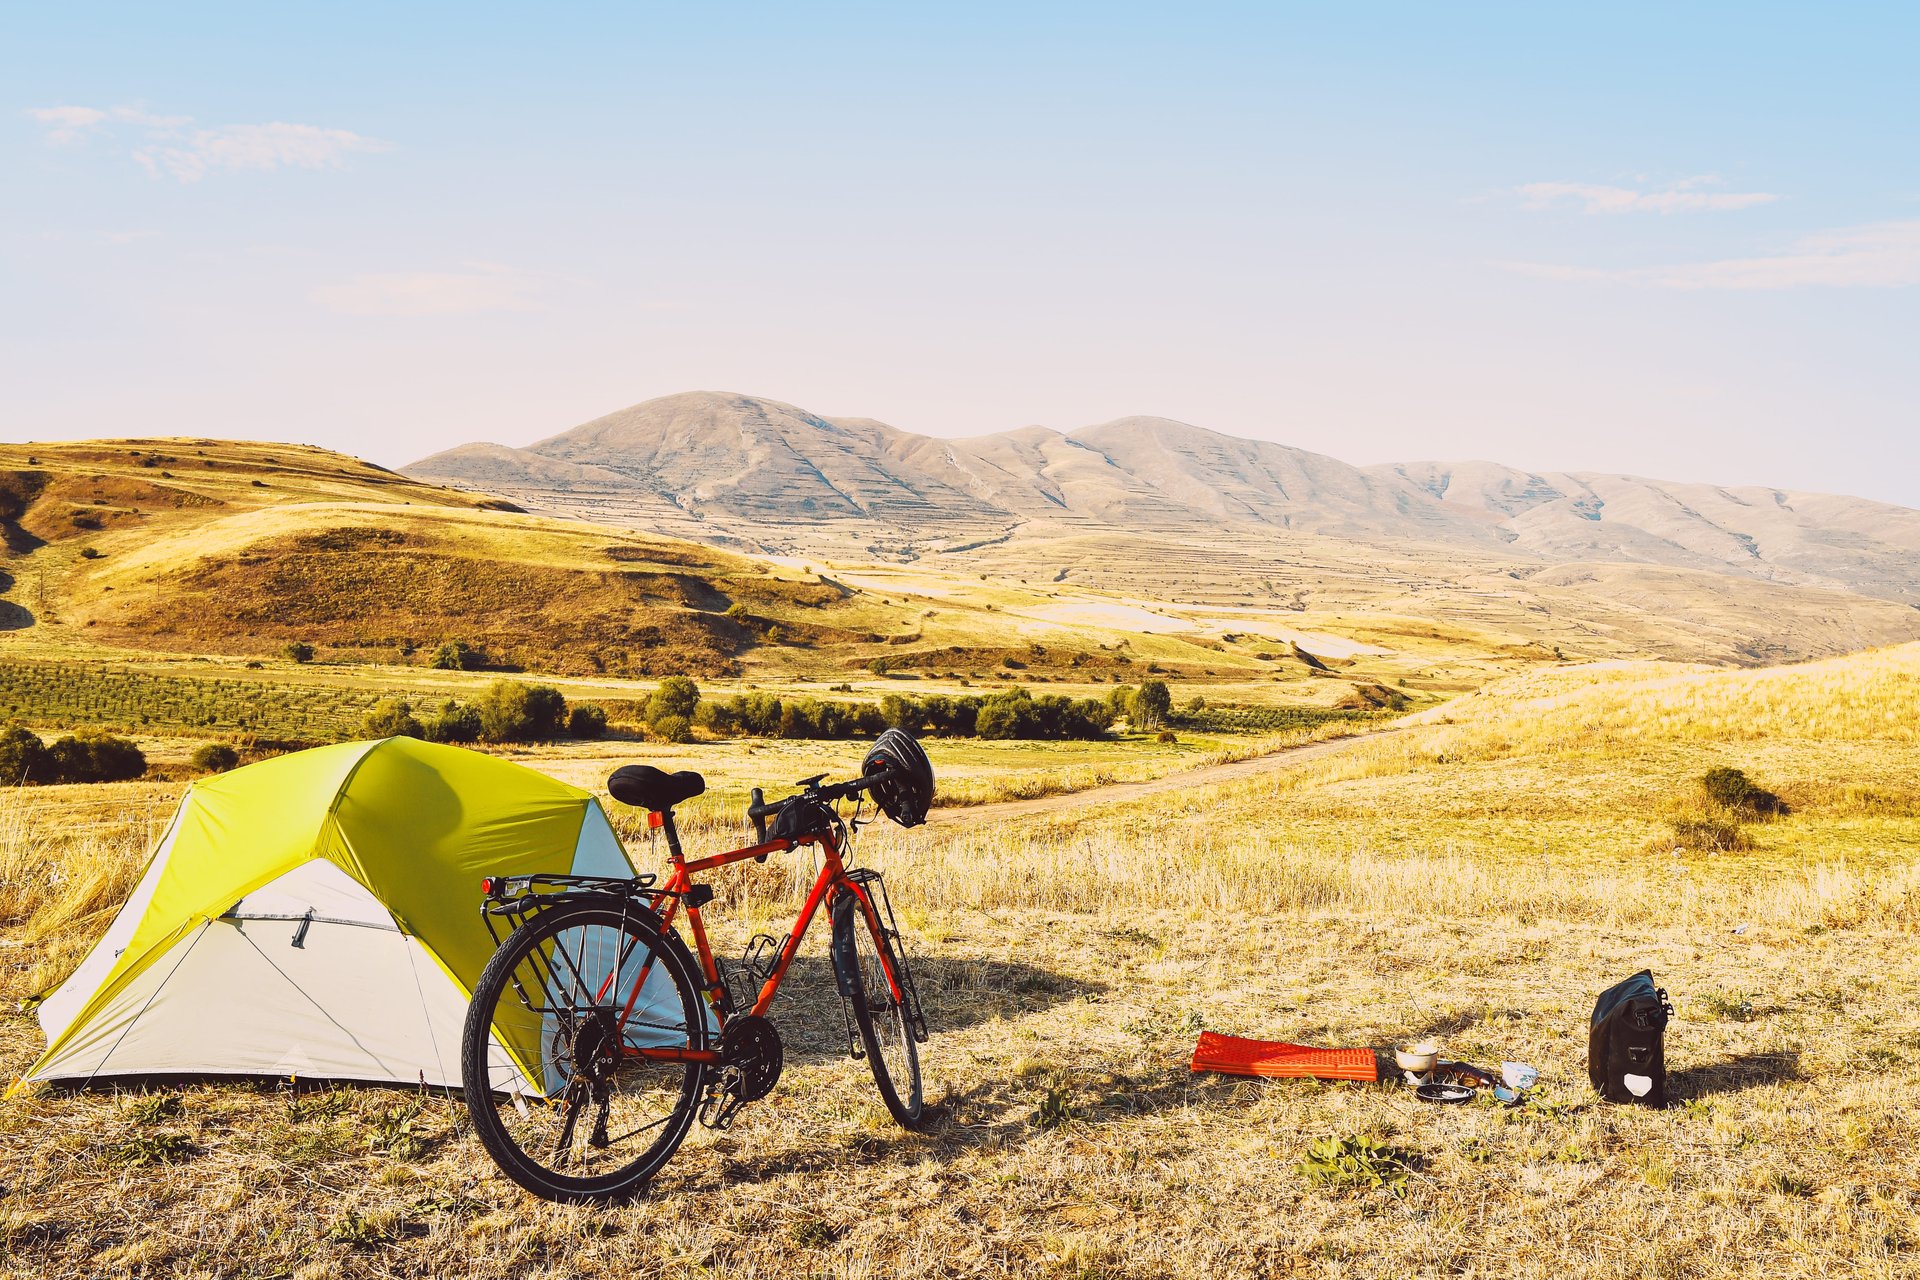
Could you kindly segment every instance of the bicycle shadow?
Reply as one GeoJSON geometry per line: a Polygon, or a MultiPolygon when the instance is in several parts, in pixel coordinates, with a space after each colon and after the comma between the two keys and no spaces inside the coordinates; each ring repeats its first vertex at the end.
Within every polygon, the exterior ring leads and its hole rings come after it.
{"type": "MultiPolygon", "coordinates": [[[[1104,984],[1077,979],[1024,962],[909,954],[909,965],[931,1031],[936,1034],[968,1028],[994,1019],[1023,1016],[1105,990],[1104,984]]],[[[792,962],[771,1010],[788,1063],[814,1063],[846,1058],[849,1044],[848,1021],[829,957],[801,955],[792,962]]]]}

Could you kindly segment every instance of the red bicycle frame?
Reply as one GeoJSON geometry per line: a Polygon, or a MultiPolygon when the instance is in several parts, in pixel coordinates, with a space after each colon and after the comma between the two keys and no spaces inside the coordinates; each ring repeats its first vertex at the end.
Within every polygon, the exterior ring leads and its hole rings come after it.
{"type": "MultiPolygon", "coordinates": [[[[705,996],[721,1026],[739,1012],[765,1016],[821,904],[833,890],[852,894],[876,940],[884,937],[883,926],[865,887],[847,877],[838,839],[832,830],[791,840],[782,838],[691,861],[684,858],[672,812],[649,812],[648,827],[664,832],[669,849],[668,876],[655,892],[662,936],[671,931],[675,916],[684,904],[701,972],[705,996]],[[700,905],[711,895],[698,895],[691,875],[741,861],[817,844],[824,853],[823,865],[770,973],[749,1010],[729,1010],[722,981],[702,920],[700,905]]],[[[622,1039],[623,1054],[653,1060],[719,1064],[719,1051],[631,1046],[622,1039]]],[[[620,1013],[619,1025],[622,1031],[638,1000],[652,964],[651,958],[641,969],[620,1013]]],[[[903,1001],[905,997],[886,947],[876,945],[875,950],[894,1000],[903,1001]]],[[[604,999],[618,976],[618,965],[605,979],[596,999],[604,999]]]]}

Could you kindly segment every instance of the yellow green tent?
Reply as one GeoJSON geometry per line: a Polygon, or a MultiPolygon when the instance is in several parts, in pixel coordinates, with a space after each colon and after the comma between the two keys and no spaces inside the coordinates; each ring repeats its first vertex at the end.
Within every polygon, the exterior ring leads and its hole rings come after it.
{"type": "Polygon", "coordinates": [[[457,1087],[460,1081],[460,1030],[472,987],[495,946],[479,915],[481,877],[532,873],[631,876],[631,865],[594,796],[521,766],[459,748],[395,738],[318,748],[254,764],[190,786],[132,896],[79,969],[38,1008],[49,1046],[26,1079],[67,1080],[170,1074],[288,1075],[457,1087]]]}

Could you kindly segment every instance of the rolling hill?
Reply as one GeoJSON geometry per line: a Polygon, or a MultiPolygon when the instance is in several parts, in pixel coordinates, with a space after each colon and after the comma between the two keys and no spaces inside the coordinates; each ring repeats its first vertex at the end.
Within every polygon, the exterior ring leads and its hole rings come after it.
{"type": "Polygon", "coordinates": [[[519,450],[492,444],[460,446],[408,466],[409,475],[507,494],[536,508],[632,524],[767,551],[802,554],[830,545],[908,557],[1003,537],[1092,529],[1205,538],[1226,531],[1248,538],[1312,534],[1365,544],[1415,545],[1521,565],[1624,563],[1703,571],[1920,605],[1920,512],[1861,499],[1770,488],[1728,488],[1589,473],[1541,475],[1483,462],[1354,466],[1323,454],[1272,442],[1241,439],[1163,418],[1135,417],[1063,433],[1037,427],[958,440],[917,435],[869,420],[827,418],[775,400],[699,391],[644,402],[519,450]]]}

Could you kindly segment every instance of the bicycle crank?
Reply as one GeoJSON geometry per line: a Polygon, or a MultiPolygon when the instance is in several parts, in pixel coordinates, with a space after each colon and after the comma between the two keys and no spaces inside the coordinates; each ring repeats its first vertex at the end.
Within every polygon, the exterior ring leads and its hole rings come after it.
{"type": "Polygon", "coordinates": [[[782,1042],[775,1026],[767,1018],[747,1014],[731,1019],[722,1033],[719,1046],[721,1065],[710,1073],[698,1117],[701,1123],[710,1129],[723,1130],[730,1126],[742,1105],[770,1094],[781,1074],[784,1060],[782,1042]]]}

